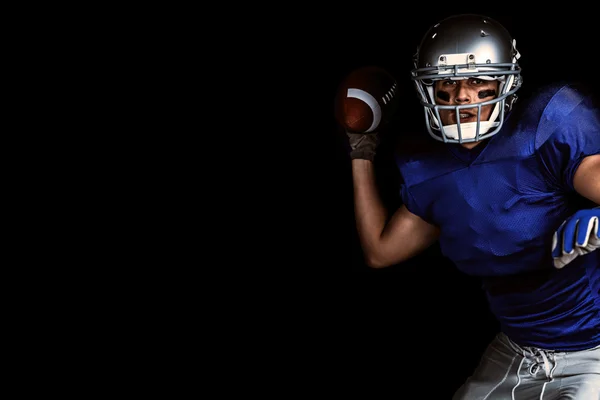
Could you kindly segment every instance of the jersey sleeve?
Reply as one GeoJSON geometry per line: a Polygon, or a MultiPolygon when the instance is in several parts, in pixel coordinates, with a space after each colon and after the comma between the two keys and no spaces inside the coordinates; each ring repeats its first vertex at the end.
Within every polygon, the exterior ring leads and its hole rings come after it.
{"type": "Polygon", "coordinates": [[[591,95],[571,87],[565,87],[548,106],[542,116],[536,135],[536,151],[542,166],[548,177],[557,187],[568,192],[574,191],[573,178],[578,166],[585,157],[600,153],[600,110],[598,100],[591,95]]]}
{"type": "Polygon", "coordinates": [[[425,214],[412,194],[410,189],[410,185],[408,180],[404,178],[404,174],[408,174],[410,176],[411,172],[404,159],[400,156],[395,156],[396,165],[399,171],[400,175],[400,196],[402,203],[411,213],[416,215],[425,221],[429,223],[433,223],[429,217],[429,216],[425,214]]]}
{"type": "Polygon", "coordinates": [[[418,216],[427,222],[431,223],[427,216],[423,214],[413,196],[412,196],[408,187],[405,183],[401,183],[400,192],[401,198],[403,203],[410,212],[418,216]]]}

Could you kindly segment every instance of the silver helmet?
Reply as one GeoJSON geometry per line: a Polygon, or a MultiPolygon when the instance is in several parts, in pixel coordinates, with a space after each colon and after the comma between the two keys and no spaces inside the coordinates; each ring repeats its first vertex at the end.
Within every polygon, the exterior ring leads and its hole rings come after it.
{"type": "Polygon", "coordinates": [[[507,112],[511,109],[516,97],[515,92],[521,87],[522,81],[518,60],[520,55],[516,48],[516,42],[505,28],[496,21],[486,16],[470,14],[450,16],[431,27],[421,41],[414,58],[414,68],[411,73],[419,98],[420,103],[424,106],[426,126],[431,136],[440,141],[455,143],[475,142],[491,137],[500,130],[507,112]],[[461,105],[437,105],[433,92],[434,83],[438,80],[473,78],[499,81],[499,92],[496,98],[481,103],[461,105]],[[444,126],[441,122],[439,109],[452,110],[457,114],[457,124],[444,126]],[[477,122],[461,123],[459,117],[460,109],[477,108],[477,122]],[[495,104],[489,121],[481,121],[481,106],[495,104]]]}

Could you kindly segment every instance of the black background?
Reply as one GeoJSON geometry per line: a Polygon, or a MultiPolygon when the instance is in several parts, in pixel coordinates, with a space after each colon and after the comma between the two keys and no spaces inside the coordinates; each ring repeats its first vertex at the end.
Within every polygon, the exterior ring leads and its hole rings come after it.
{"type": "MultiPolygon", "coordinates": [[[[305,102],[283,116],[294,123],[295,155],[281,150],[282,156],[295,163],[291,189],[282,197],[276,212],[285,226],[275,273],[271,277],[278,281],[280,294],[294,298],[288,310],[293,341],[283,353],[287,363],[296,361],[307,366],[295,370],[301,381],[296,388],[311,388],[332,395],[357,395],[365,398],[449,398],[477,364],[484,348],[500,328],[490,313],[478,280],[460,273],[441,254],[437,245],[405,263],[378,270],[368,268],[364,263],[354,224],[351,169],[333,113],[335,91],[342,78],[354,68],[365,65],[377,65],[388,69],[397,79],[403,106],[394,122],[399,128],[398,135],[409,134],[424,124],[423,112],[409,77],[416,46],[430,25],[447,16],[465,12],[481,13],[496,19],[506,27],[517,41],[524,84],[519,94],[526,96],[540,85],[559,80],[581,80],[597,89],[595,58],[600,49],[596,18],[590,9],[577,6],[569,9],[546,7],[538,13],[526,12],[499,13],[504,7],[439,9],[428,12],[398,9],[371,3],[334,8],[336,12],[307,14],[291,41],[296,88],[305,102]],[[422,393],[415,397],[407,396],[408,392],[422,393]]],[[[381,193],[390,210],[400,205],[395,169],[390,159],[390,148],[384,140],[376,164],[381,193]]],[[[390,145],[397,137],[386,138],[390,145]]]]}

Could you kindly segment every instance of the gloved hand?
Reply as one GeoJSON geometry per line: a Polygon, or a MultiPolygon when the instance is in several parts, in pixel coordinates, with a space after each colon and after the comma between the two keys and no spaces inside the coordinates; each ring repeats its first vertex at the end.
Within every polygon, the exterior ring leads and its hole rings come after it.
{"type": "Polygon", "coordinates": [[[553,238],[552,253],[554,261],[554,266],[559,269],[563,267],[579,256],[592,252],[600,247],[599,229],[600,213],[600,207],[595,207],[597,208],[580,210],[564,221],[554,234],[553,238]]]}
{"type": "Polygon", "coordinates": [[[378,132],[364,133],[353,133],[346,131],[348,138],[350,148],[349,153],[351,159],[364,159],[373,161],[376,153],[376,149],[380,142],[379,134],[378,132]]]}

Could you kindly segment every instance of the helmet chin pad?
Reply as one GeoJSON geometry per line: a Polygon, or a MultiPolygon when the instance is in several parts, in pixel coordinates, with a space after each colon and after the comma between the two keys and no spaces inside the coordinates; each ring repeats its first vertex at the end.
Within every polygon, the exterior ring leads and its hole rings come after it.
{"type": "Polygon", "coordinates": [[[463,142],[472,142],[485,139],[480,137],[499,125],[499,122],[482,121],[478,124],[480,125],[479,139],[477,136],[477,122],[464,123],[460,124],[460,136],[459,133],[458,124],[455,124],[443,126],[442,133],[445,136],[449,139],[456,140],[463,142]]]}

